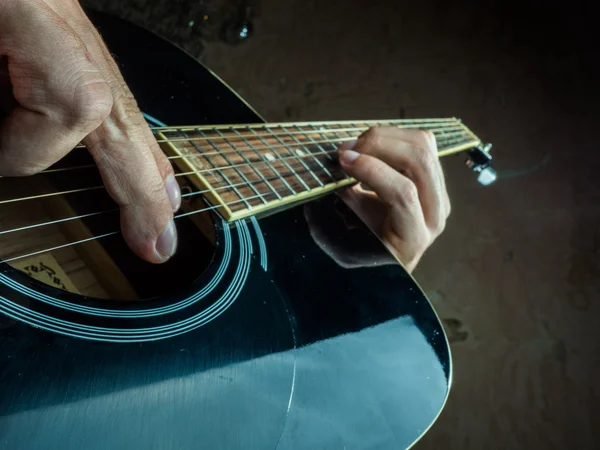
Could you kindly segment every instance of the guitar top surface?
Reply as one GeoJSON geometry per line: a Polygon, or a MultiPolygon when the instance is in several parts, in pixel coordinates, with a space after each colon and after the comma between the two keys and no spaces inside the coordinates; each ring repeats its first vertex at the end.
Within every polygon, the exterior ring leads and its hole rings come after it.
{"type": "MultiPolygon", "coordinates": [[[[174,286],[175,295],[125,304],[82,297],[51,288],[3,263],[0,272],[0,448],[15,449],[225,449],[408,448],[428,430],[445,404],[451,382],[451,360],[447,340],[435,312],[417,284],[399,265],[394,264],[378,239],[356,222],[356,218],[334,194],[301,206],[296,206],[268,217],[229,224],[215,219],[216,244],[212,262],[190,285],[179,287],[174,276],[148,280],[150,286],[174,286]]],[[[261,118],[214,75],[183,52],[153,34],[106,15],[93,12],[92,17],[114,55],[143,112],[169,125],[236,124],[261,122],[261,118]]],[[[193,271],[195,253],[185,250],[181,257],[193,271]]]]}

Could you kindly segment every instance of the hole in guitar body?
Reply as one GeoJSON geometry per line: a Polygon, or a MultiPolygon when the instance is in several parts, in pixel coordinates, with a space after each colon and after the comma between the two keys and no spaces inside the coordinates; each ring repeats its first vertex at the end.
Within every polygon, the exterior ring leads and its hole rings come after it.
{"type": "MultiPolygon", "coordinates": [[[[51,168],[49,172],[28,177],[0,178],[0,258],[13,267],[51,287],[90,297],[115,300],[141,300],[169,295],[180,286],[188,285],[206,270],[214,256],[216,237],[212,214],[208,211],[176,219],[180,245],[176,254],[168,263],[157,265],[144,262],[129,250],[120,233],[97,239],[93,237],[119,230],[119,212],[104,188],[94,188],[103,184],[92,159],[84,149],[77,149],[51,168]],[[40,195],[80,189],[80,192],[40,197],[40,195]],[[43,250],[63,246],[48,252],[38,253],[43,250]],[[76,216],[85,216],[72,220],[62,220],[76,216]],[[73,245],[68,244],[83,240],[88,241],[73,245]],[[38,197],[15,201],[26,197],[38,197]]],[[[180,212],[203,209],[206,205],[200,195],[185,198],[180,212]]],[[[196,190],[183,179],[178,177],[183,190],[196,190]]]]}

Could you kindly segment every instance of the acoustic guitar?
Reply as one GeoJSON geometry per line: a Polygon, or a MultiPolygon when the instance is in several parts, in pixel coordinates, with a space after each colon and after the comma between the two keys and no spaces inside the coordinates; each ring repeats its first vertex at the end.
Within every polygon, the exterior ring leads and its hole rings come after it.
{"type": "Polygon", "coordinates": [[[130,252],[119,233],[119,216],[86,149],[79,146],[58,163],[36,176],[0,179],[0,443],[2,449],[308,449],[409,448],[432,426],[447,400],[452,377],[451,353],[441,322],[420,287],[336,193],[355,182],[336,165],[335,148],[371,127],[385,125],[433,130],[441,156],[462,152],[484,185],[494,180],[489,147],[457,118],[299,123],[268,123],[210,71],[176,47],[149,32],[106,15],[92,13],[92,18],[107,42],[161,146],[174,165],[184,198],[175,220],[181,240],[176,255],[164,266],[145,263],[130,252]]]}

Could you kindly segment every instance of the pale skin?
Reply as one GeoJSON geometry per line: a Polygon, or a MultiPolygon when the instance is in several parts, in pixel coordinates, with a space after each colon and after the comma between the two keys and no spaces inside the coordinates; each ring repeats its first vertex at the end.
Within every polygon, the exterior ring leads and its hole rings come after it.
{"type": "MultiPolygon", "coordinates": [[[[0,125],[0,176],[26,176],[36,174],[57,162],[81,142],[87,146],[99,170],[108,193],[120,207],[121,229],[129,248],[141,258],[152,263],[164,263],[176,252],[177,234],[173,215],[180,208],[181,194],[170,163],[159,147],[107,48],[76,0],[3,0],[0,4],[0,80],[12,94],[0,96],[0,105],[7,115],[0,125]]],[[[433,134],[417,130],[400,130],[393,127],[368,130],[356,142],[344,145],[339,149],[340,163],[346,172],[371,188],[374,192],[365,191],[357,185],[343,194],[407,269],[412,271],[425,251],[443,230],[450,211],[450,204],[433,134]]]]}

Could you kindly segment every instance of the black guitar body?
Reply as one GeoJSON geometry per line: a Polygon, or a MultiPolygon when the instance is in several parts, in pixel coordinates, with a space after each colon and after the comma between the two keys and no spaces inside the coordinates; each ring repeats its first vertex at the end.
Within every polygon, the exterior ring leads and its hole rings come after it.
{"type": "MultiPolygon", "coordinates": [[[[258,220],[254,219],[228,226],[215,215],[217,242],[212,262],[192,284],[181,286],[169,278],[151,280],[154,285],[173,286],[172,295],[141,302],[110,302],[81,297],[43,285],[5,264],[0,271],[0,447],[8,449],[279,449],[408,448],[424,434],[439,414],[447,398],[451,377],[451,362],[447,341],[435,312],[414,280],[398,264],[380,263],[390,258],[380,240],[363,228],[336,195],[329,195],[306,206],[297,206],[258,220]]],[[[115,56],[144,113],[168,124],[256,123],[263,120],[225,85],[192,58],[151,33],[105,15],[91,15],[115,56]]],[[[193,251],[184,247],[181,257],[194,269],[193,251]]]]}

